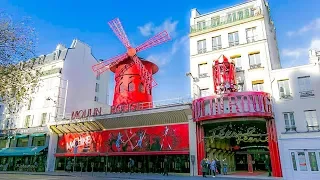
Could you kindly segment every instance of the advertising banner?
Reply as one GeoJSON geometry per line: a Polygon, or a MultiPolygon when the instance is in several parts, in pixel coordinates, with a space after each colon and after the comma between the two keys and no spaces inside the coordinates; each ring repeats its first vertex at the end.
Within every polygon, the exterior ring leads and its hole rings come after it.
{"type": "Polygon", "coordinates": [[[78,154],[79,153],[104,153],[131,152],[136,152],[159,151],[189,151],[189,143],[188,124],[178,124],[176,125],[168,125],[162,126],[144,127],[124,129],[109,130],[98,132],[77,133],[62,135],[64,136],[59,137],[58,144],[57,153],[75,153],[75,147],[78,154]]]}

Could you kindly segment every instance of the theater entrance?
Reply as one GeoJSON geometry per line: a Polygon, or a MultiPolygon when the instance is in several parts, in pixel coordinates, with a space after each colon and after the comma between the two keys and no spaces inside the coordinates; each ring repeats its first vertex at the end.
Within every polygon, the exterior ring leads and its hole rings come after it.
{"type": "Polygon", "coordinates": [[[222,171],[224,165],[225,165],[229,174],[231,173],[235,174],[240,173],[246,174],[247,173],[260,175],[265,174],[269,175],[271,171],[271,166],[267,132],[266,123],[264,120],[243,120],[239,121],[217,122],[203,124],[204,130],[204,137],[206,157],[210,160],[215,159],[220,161],[222,171]]]}

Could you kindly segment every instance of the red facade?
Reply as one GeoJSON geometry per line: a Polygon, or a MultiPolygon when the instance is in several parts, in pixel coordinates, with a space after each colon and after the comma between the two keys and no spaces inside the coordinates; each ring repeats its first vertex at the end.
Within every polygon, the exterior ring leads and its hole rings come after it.
{"type": "Polygon", "coordinates": [[[189,145],[188,124],[177,124],[175,125],[157,126],[125,129],[109,130],[98,132],[91,132],[76,134],[65,134],[59,138],[57,152],[57,156],[62,155],[72,154],[92,155],[94,156],[100,153],[100,155],[107,153],[111,155],[136,154],[140,154],[142,155],[148,152],[158,152],[158,154],[169,152],[189,153],[189,145]]]}

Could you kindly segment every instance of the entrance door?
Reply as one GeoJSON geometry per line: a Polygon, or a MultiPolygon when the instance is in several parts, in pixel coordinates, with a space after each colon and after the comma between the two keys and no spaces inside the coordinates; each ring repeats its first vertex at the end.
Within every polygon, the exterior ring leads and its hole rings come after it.
{"type": "Polygon", "coordinates": [[[295,150],[290,152],[291,158],[291,162],[294,176],[293,177],[298,180],[303,179],[316,179],[320,177],[319,172],[320,174],[320,150],[295,150]]]}

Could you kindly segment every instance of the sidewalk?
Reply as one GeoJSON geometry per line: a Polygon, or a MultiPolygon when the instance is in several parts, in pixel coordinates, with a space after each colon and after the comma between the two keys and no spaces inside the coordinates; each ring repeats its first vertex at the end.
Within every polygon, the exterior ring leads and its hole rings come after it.
{"type": "MultiPolygon", "coordinates": [[[[101,172],[93,172],[95,173],[87,172],[83,172],[82,174],[79,172],[72,173],[64,172],[25,172],[5,171],[7,172],[1,171],[0,174],[16,174],[35,175],[56,176],[66,176],[81,177],[79,176],[86,177],[91,177],[104,178],[108,177],[109,178],[130,179],[151,180],[183,180],[199,180],[204,178],[200,176],[190,176],[178,174],[171,174],[168,176],[164,176],[160,174],[148,174],[134,173],[130,175],[129,173],[107,173],[107,176],[105,173],[101,172]]],[[[229,180],[235,179],[240,180],[282,180],[282,178],[264,177],[251,176],[251,177],[242,176],[224,175],[219,175],[221,176],[216,176],[218,179],[229,180]]],[[[209,179],[212,176],[208,176],[209,179]]]]}

